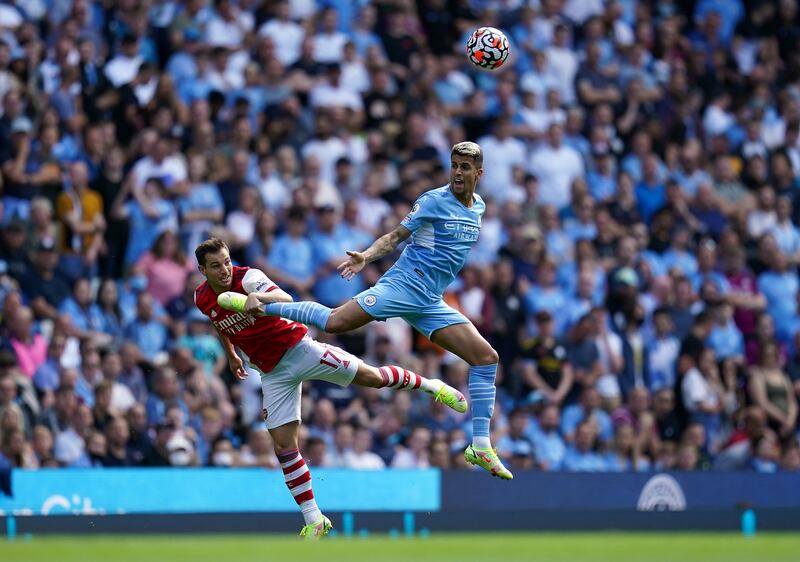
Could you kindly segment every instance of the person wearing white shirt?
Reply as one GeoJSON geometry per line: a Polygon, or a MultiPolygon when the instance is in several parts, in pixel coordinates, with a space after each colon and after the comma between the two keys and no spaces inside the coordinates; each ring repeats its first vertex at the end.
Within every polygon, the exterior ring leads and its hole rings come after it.
{"type": "Polygon", "coordinates": [[[691,367],[684,375],[681,384],[684,405],[687,411],[693,414],[697,413],[702,414],[718,414],[721,408],[721,402],[718,394],[709,383],[700,371],[695,367],[691,367]]]}
{"type": "Polygon", "coordinates": [[[251,15],[238,10],[232,4],[231,0],[214,0],[215,14],[206,25],[205,34],[206,43],[212,46],[220,46],[235,50],[241,49],[247,33],[252,31],[253,20],[251,15]]]}
{"type": "Polygon", "coordinates": [[[356,430],[352,449],[345,452],[343,456],[343,466],[347,468],[359,470],[380,470],[386,467],[385,462],[375,453],[371,451],[372,445],[372,435],[370,430],[366,428],[360,428],[356,430]]]}
{"type": "Polygon", "coordinates": [[[120,52],[107,63],[104,70],[106,76],[116,89],[130,82],[138,75],[140,65],[145,61],[139,53],[139,43],[138,38],[134,35],[128,34],[123,37],[121,43],[120,52]]]}
{"type": "Polygon", "coordinates": [[[361,94],[367,92],[370,88],[370,78],[366,66],[363,61],[358,55],[354,43],[349,41],[345,44],[344,51],[344,55],[342,63],[342,82],[343,86],[361,94]]]}
{"type": "Polygon", "coordinates": [[[339,158],[347,156],[347,149],[345,143],[338,137],[333,135],[331,118],[324,114],[320,114],[317,118],[316,127],[316,136],[305,144],[300,152],[305,163],[312,158],[318,161],[320,169],[319,178],[330,184],[335,184],[335,165],[339,158]]]}
{"type": "Polygon", "coordinates": [[[527,150],[524,143],[511,135],[512,129],[510,120],[506,117],[500,117],[495,122],[492,134],[478,139],[478,143],[481,147],[484,155],[484,173],[480,183],[487,192],[491,192],[494,199],[501,204],[508,198],[513,184],[514,167],[522,168],[526,164],[527,150]]]}
{"type": "Polygon", "coordinates": [[[539,180],[540,189],[538,195],[539,204],[551,206],[559,210],[570,204],[571,186],[574,179],[584,174],[584,163],[580,155],[575,149],[563,144],[564,129],[560,124],[552,123],[548,130],[546,144],[534,151],[531,159],[530,170],[539,180]]]}
{"type": "Polygon", "coordinates": [[[747,232],[751,238],[757,239],[777,225],[777,217],[775,209],[775,191],[770,185],[764,185],[759,189],[757,197],[757,208],[747,214],[747,232]]]}
{"type": "Polygon", "coordinates": [[[328,67],[328,71],[326,75],[326,80],[311,89],[309,97],[310,105],[314,108],[347,108],[357,112],[363,110],[363,104],[362,99],[358,92],[347,85],[342,79],[342,70],[338,63],[331,63],[328,67]]]}
{"type": "Polygon", "coordinates": [[[316,62],[321,63],[335,63],[342,59],[344,47],[348,40],[345,34],[337,30],[338,26],[336,11],[332,8],[327,8],[323,11],[322,18],[322,29],[314,37],[314,52],[313,57],[316,62]]]}
{"type": "Polygon", "coordinates": [[[559,24],[556,28],[553,45],[546,49],[547,66],[556,78],[558,83],[558,89],[564,102],[569,105],[575,101],[575,79],[578,69],[578,58],[576,53],[569,44],[570,34],[569,28],[563,24],[559,24]]]}
{"type": "Polygon", "coordinates": [[[131,171],[134,189],[141,189],[149,178],[159,178],[170,191],[180,192],[186,187],[187,167],[184,157],[179,154],[170,154],[169,140],[165,138],[160,138],[155,141],[151,153],[136,162],[131,171]]]}
{"type": "Polygon", "coordinates": [[[300,59],[301,47],[305,34],[305,29],[290,19],[290,8],[288,0],[281,0],[276,3],[274,17],[262,24],[257,33],[261,37],[270,37],[275,45],[275,55],[284,67],[290,66],[300,59]]]}
{"type": "Polygon", "coordinates": [[[563,14],[576,24],[581,25],[591,17],[603,15],[605,11],[605,4],[603,0],[566,0],[563,9],[563,14]]]}

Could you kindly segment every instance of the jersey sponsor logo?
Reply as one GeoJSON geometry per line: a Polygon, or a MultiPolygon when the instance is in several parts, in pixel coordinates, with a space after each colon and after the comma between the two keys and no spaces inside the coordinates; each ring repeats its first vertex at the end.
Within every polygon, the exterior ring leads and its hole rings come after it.
{"type": "Polygon", "coordinates": [[[637,511],[682,511],[686,510],[686,499],[681,486],[675,478],[669,475],[664,474],[660,474],[649,479],[641,491],[637,504],[637,511]]]}
{"type": "Polygon", "coordinates": [[[213,321],[214,325],[221,331],[224,331],[229,334],[234,335],[246,328],[252,326],[256,323],[256,319],[253,315],[241,313],[236,313],[220,321],[213,321]]]}
{"type": "Polygon", "coordinates": [[[480,228],[471,224],[460,222],[444,222],[444,228],[450,232],[446,233],[453,238],[469,242],[473,242],[477,241],[480,232],[480,228]]]}
{"type": "Polygon", "coordinates": [[[263,292],[264,289],[270,285],[270,282],[266,281],[262,281],[262,282],[255,286],[255,292],[263,292]]]}
{"type": "Polygon", "coordinates": [[[368,296],[364,297],[364,301],[363,301],[366,306],[372,306],[376,304],[377,300],[377,298],[373,295],[366,295],[368,296]]]}

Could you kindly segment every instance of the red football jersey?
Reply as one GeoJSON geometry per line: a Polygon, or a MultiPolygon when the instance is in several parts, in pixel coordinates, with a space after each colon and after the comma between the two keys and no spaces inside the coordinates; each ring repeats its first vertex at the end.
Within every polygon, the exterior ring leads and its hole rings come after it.
{"type": "MultiPolygon", "coordinates": [[[[195,291],[195,303],[199,310],[209,317],[218,331],[224,335],[247,356],[249,363],[266,374],[273,369],[287,351],[301,340],[309,330],[305,325],[275,316],[257,316],[225,310],[217,304],[217,296],[205,280],[195,291]]],[[[247,294],[251,292],[269,292],[279,287],[258,269],[234,266],[231,291],[247,294]]]]}

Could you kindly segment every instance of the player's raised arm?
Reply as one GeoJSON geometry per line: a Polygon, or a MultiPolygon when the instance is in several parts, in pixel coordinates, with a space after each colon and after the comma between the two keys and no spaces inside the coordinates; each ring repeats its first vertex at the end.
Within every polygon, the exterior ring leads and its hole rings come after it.
{"type": "Polygon", "coordinates": [[[350,280],[364,268],[367,264],[379,259],[393,251],[401,242],[405,240],[411,235],[411,231],[401,224],[392,231],[378,238],[365,252],[347,251],[349,259],[338,266],[338,270],[344,279],[350,280]]]}
{"type": "Polygon", "coordinates": [[[242,281],[242,287],[247,293],[247,299],[244,306],[244,311],[252,314],[263,315],[262,309],[264,304],[280,302],[293,302],[292,297],[284,291],[263,272],[258,269],[252,268],[247,271],[242,281]]]}

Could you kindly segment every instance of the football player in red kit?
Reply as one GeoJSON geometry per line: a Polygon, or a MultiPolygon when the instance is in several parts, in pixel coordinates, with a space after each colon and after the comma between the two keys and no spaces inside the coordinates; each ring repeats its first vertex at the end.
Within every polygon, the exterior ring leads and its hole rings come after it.
{"type": "Polygon", "coordinates": [[[426,378],[400,367],[392,366],[372,367],[342,349],[315,341],[307,335],[308,329],[305,325],[278,317],[228,311],[218,304],[218,295],[237,293],[265,304],[275,302],[289,302],[293,299],[275,284],[259,269],[232,266],[228,247],[222,240],[212,238],[200,244],[195,251],[199,270],[207,279],[195,290],[195,305],[211,320],[225,349],[231,371],[240,379],[246,378],[243,360],[236,352],[237,347],[248,363],[261,374],[265,418],[289,489],[302,512],[305,523],[300,535],[311,538],[327,534],[331,528],[330,520],[322,514],[314,500],[310,473],[299,451],[297,434],[301,416],[301,385],[304,380],[325,380],[344,387],[352,383],[366,387],[418,390],[425,392],[462,414],[467,411],[467,402],[462,393],[439,380],[426,378]]]}

